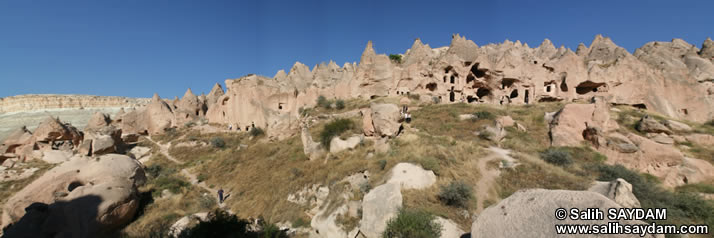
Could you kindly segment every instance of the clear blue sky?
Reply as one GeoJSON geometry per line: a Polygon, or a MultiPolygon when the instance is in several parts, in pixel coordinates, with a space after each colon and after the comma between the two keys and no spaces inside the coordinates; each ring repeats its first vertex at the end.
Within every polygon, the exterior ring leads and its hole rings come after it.
{"type": "Polygon", "coordinates": [[[0,97],[32,93],[84,94],[149,97],[156,91],[163,97],[181,96],[189,86],[197,93],[208,92],[214,83],[252,73],[272,76],[280,69],[288,70],[296,60],[311,66],[322,62],[335,61],[339,64],[358,61],[367,41],[372,40],[378,53],[404,53],[417,37],[434,47],[447,46],[454,32],[463,35],[480,45],[507,39],[524,41],[534,48],[546,37],[556,44],[575,49],[580,41],[589,44],[596,34],[608,35],[619,45],[631,51],[650,41],[669,41],[673,38],[681,38],[700,47],[706,37],[714,37],[714,1],[465,1],[388,1],[384,0],[352,1],[327,0],[323,1],[187,1],[115,0],[59,1],[1,0],[0,5],[0,97]]]}

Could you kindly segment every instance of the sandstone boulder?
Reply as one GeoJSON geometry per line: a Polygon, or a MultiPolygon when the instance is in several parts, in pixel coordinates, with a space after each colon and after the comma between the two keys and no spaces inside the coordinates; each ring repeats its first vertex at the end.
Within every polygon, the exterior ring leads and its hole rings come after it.
{"type": "Polygon", "coordinates": [[[373,124],[372,113],[371,109],[367,108],[361,110],[362,118],[363,124],[362,122],[363,128],[363,132],[365,136],[373,136],[375,133],[375,129],[373,124]]]}
{"type": "Polygon", "coordinates": [[[702,146],[714,146],[714,135],[695,133],[697,134],[693,134],[685,136],[686,139],[691,142],[702,146]]]}
{"type": "MultiPolygon", "coordinates": [[[[484,210],[473,223],[471,229],[471,237],[477,238],[485,237],[600,237],[598,236],[576,235],[568,236],[557,235],[554,228],[556,224],[606,224],[613,221],[604,216],[604,220],[585,221],[581,220],[574,221],[569,219],[557,220],[553,213],[559,208],[576,208],[583,210],[590,208],[597,208],[604,211],[610,208],[622,208],[618,204],[599,193],[588,191],[578,191],[531,189],[518,191],[495,205],[484,210]]],[[[622,224],[647,224],[641,221],[618,220],[622,224]]],[[[633,235],[613,235],[607,237],[630,237],[633,235]]],[[[655,237],[650,235],[645,237],[655,237]]]]}
{"type": "Polygon", "coordinates": [[[630,141],[627,137],[619,133],[614,132],[616,133],[612,133],[607,137],[606,142],[608,147],[617,151],[621,153],[634,153],[638,151],[640,149],[635,144],[630,141]]]}
{"type": "Polygon", "coordinates": [[[2,144],[3,148],[0,153],[14,153],[17,148],[24,145],[31,144],[33,138],[32,133],[24,126],[15,131],[6,138],[2,144]]]}
{"type": "Polygon", "coordinates": [[[94,130],[99,129],[103,127],[108,126],[111,122],[110,116],[107,114],[99,112],[96,112],[89,120],[84,130],[94,130]]]}
{"type": "Polygon", "coordinates": [[[678,132],[688,132],[692,131],[692,128],[688,125],[687,124],[672,120],[666,120],[664,123],[664,125],[673,131],[678,132]]]}
{"type": "Polygon", "coordinates": [[[436,177],[433,171],[423,169],[421,166],[416,165],[409,163],[400,163],[395,165],[390,172],[389,177],[387,183],[394,183],[399,185],[401,189],[421,189],[429,187],[433,185],[436,181],[436,177]]]}
{"type": "Polygon", "coordinates": [[[66,141],[71,141],[75,145],[79,145],[82,139],[82,135],[79,130],[72,126],[64,124],[57,118],[48,117],[46,120],[41,123],[33,133],[33,136],[36,141],[41,142],[66,141]]]}
{"type": "Polygon", "coordinates": [[[330,143],[330,153],[334,154],[342,151],[350,149],[354,149],[356,147],[361,143],[362,139],[360,136],[353,136],[343,140],[338,137],[333,138],[331,142],[330,143]]]}
{"type": "Polygon", "coordinates": [[[550,124],[550,133],[552,146],[578,146],[584,139],[582,135],[583,132],[587,127],[586,123],[592,122],[591,116],[595,110],[594,105],[590,104],[568,104],[553,116],[553,119],[550,124]]]}
{"type": "Polygon", "coordinates": [[[436,217],[436,222],[440,224],[442,228],[441,230],[441,234],[440,238],[457,238],[462,237],[462,236],[465,232],[458,227],[458,224],[448,219],[447,219],[440,217],[436,217]]]}
{"type": "Polygon", "coordinates": [[[648,133],[648,137],[649,137],[654,141],[661,144],[673,144],[674,142],[674,141],[671,137],[664,133],[657,133],[659,134],[654,134],[650,137],[648,133]]]}
{"type": "Polygon", "coordinates": [[[139,204],[139,199],[137,195],[137,186],[143,184],[146,180],[142,166],[135,160],[123,155],[110,154],[95,158],[75,158],[52,169],[8,199],[3,209],[3,228],[9,224],[14,224],[5,234],[14,237],[21,234],[25,237],[98,237],[108,233],[128,222],[132,219],[139,204]]]}
{"type": "Polygon", "coordinates": [[[63,163],[69,160],[72,156],[72,152],[71,151],[51,150],[47,150],[49,151],[44,151],[43,154],[42,160],[48,163],[53,164],[58,164],[63,163]]]}
{"type": "Polygon", "coordinates": [[[478,134],[480,137],[491,141],[498,142],[499,142],[504,139],[507,134],[507,132],[503,126],[498,122],[497,122],[492,126],[485,126],[478,134]]]}
{"type": "Polygon", "coordinates": [[[638,122],[636,126],[636,129],[641,132],[648,133],[661,133],[672,134],[672,131],[664,125],[655,119],[649,116],[645,115],[645,116],[641,118],[638,122]]]}
{"type": "Polygon", "coordinates": [[[593,185],[587,190],[589,191],[596,192],[603,195],[607,197],[618,204],[623,207],[632,208],[637,208],[641,207],[640,203],[636,196],[632,193],[632,185],[623,179],[619,178],[615,180],[608,182],[599,181],[595,181],[593,185]]]}
{"type": "Polygon", "coordinates": [[[498,122],[504,127],[510,127],[515,125],[515,121],[509,116],[502,116],[500,117],[499,117],[495,120],[498,122]]]}
{"type": "Polygon", "coordinates": [[[372,115],[372,119],[375,131],[378,135],[382,137],[394,137],[399,133],[401,125],[399,122],[400,118],[400,111],[397,105],[393,104],[372,104],[371,107],[372,115]]]}
{"type": "Polygon", "coordinates": [[[360,230],[366,237],[371,238],[381,237],[382,233],[386,228],[388,220],[397,216],[398,211],[402,205],[402,196],[399,185],[394,183],[387,183],[376,187],[366,194],[363,199],[362,206],[362,218],[360,224],[360,230]]]}

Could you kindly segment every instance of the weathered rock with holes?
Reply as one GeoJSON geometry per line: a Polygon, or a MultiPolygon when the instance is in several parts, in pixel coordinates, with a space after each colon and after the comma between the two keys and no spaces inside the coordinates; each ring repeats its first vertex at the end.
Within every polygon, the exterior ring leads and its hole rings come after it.
{"type": "Polygon", "coordinates": [[[3,208],[3,227],[14,224],[4,235],[14,237],[21,234],[26,237],[100,237],[129,222],[133,217],[139,205],[139,200],[137,188],[146,181],[142,166],[135,159],[122,155],[110,154],[95,158],[76,158],[62,164],[50,170],[8,199],[3,208]]]}
{"type": "MultiPolygon", "coordinates": [[[[556,224],[604,224],[615,221],[606,218],[603,220],[557,220],[553,214],[559,208],[577,208],[583,211],[588,208],[597,208],[603,211],[612,208],[622,208],[617,203],[599,193],[588,191],[578,191],[531,189],[527,189],[518,191],[495,205],[484,210],[473,223],[471,229],[471,237],[475,238],[488,237],[558,237],[554,228],[556,224]]],[[[645,221],[619,220],[619,224],[633,224],[646,225],[645,221]]],[[[629,237],[633,235],[613,235],[607,237],[629,237]]],[[[598,237],[600,236],[574,235],[571,237],[598,237]]],[[[644,237],[664,237],[659,235],[648,235],[644,237]]]]}
{"type": "Polygon", "coordinates": [[[607,197],[618,204],[623,207],[632,208],[637,208],[641,207],[640,203],[636,196],[632,193],[632,185],[624,179],[619,178],[609,182],[599,181],[595,181],[588,191],[596,192],[603,195],[607,197]]]}
{"type": "Polygon", "coordinates": [[[363,213],[360,225],[360,231],[368,238],[373,238],[380,237],[385,229],[386,229],[387,221],[397,216],[398,211],[402,204],[402,196],[399,185],[395,183],[387,183],[376,187],[369,192],[364,196],[362,204],[363,213]]]}

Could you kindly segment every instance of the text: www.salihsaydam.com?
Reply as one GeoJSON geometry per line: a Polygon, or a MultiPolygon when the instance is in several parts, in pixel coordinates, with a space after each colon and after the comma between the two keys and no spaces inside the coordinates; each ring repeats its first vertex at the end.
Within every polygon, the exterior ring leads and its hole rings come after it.
{"type": "Polygon", "coordinates": [[[649,234],[709,234],[709,227],[706,225],[675,225],[665,224],[665,225],[653,223],[649,224],[621,224],[618,222],[610,222],[606,224],[555,224],[556,234],[636,234],[642,237],[649,234]]]}

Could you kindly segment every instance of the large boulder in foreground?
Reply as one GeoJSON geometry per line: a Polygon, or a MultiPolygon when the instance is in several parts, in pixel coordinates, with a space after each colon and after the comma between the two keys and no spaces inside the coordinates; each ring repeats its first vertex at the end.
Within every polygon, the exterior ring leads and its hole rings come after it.
{"type": "MultiPolygon", "coordinates": [[[[475,238],[488,237],[603,237],[592,235],[558,235],[555,230],[555,224],[604,224],[615,221],[607,219],[607,208],[622,208],[618,204],[599,193],[587,191],[548,190],[542,189],[526,189],[517,192],[495,205],[484,210],[472,224],[471,237],[475,238]],[[558,220],[554,217],[557,208],[577,208],[582,211],[588,208],[597,208],[604,212],[604,220],[585,221],[579,220],[574,221],[569,219],[558,220]]],[[[619,220],[619,224],[647,224],[643,221],[619,220]]],[[[633,237],[629,235],[612,235],[606,237],[633,237]]],[[[660,237],[648,235],[647,237],[660,237]]]]}
{"type": "Polygon", "coordinates": [[[50,170],[14,195],[7,202],[3,208],[3,227],[13,224],[6,232],[5,236],[12,237],[99,237],[120,227],[132,219],[139,205],[139,198],[137,194],[137,187],[144,183],[146,179],[141,165],[135,160],[127,156],[114,154],[108,154],[97,158],[77,157],[50,170]]]}
{"type": "Polygon", "coordinates": [[[371,104],[372,117],[372,121],[376,134],[382,137],[393,137],[397,135],[401,127],[401,123],[399,123],[400,117],[400,110],[398,106],[394,104],[371,104]]]}
{"type": "Polygon", "coordinates": [[[381,237],[382,233],[386,228],[388,220],[396,217],[399,209],[402,205],[402,195],[400,189],[400,185],[395,183],[387,183],[376,187],[364,196],[362,204],[362,218],[360,224],[360,231],[368,238],[374,238],[381,237]]]}
{"type": "Polygon", "coordinates": [[[421,189],[429,187],[433,185],[436,181],[436,177],[433,171],[423,169],[422,167],[409,163],[399,163],[393,167],[390,173],[387,183],[394,183],[399,185],[401,189],[421,189]]]}

